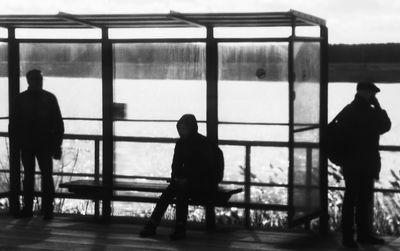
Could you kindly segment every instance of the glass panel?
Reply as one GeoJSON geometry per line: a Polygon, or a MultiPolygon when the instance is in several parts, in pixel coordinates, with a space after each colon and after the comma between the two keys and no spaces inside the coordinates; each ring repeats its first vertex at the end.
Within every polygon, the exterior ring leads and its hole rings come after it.
{"type": "MultiPolygon", "coordinates": [[[[97,154],[101,156],[101,149],[95,147],[96,142],[101,145],[98,139],[93,138],[88,140],[79,140],[75,138],[74,134],[85,135],[92,135],[101,136],[102,132],[102,90],[101,67],[101,44],[69,43],[20,43],[20,65],[21,71],[20,73],[21,93],[27,89],[27,83],[25,75],[30,69],[37,69],[41,70],[44,77],[43,84],[43,88],[51,92],[57,97],[63,118],[64,122],[66,135],[63,142],[63,155],[61,161],[54,161],[54,173],[75,173],[94,174],[95,167],[95,157],[97,154]]],[[[57,182],[66,182],[73,178],[71,175],[57,178],[57,182]]],[[[99,168],[101,171],[101,162],[99,168]]]]}
{"type": "Polygon", "coordinates": [[[288,201],[287,200],[287,188],[278,187],[252,186],[251,189],[251,202],[255,203],[272,204],[287,205],[288,201]]]}
{"type": "Polygon", "coordinates": [[[4,137],[8,131],[9,116],[9,112],[8,83],[8,47],[7,43],[0,43],[0,133],[4,134],[0,136],[0,193],[9,191],[9,170],[10,172],[9,164],[9,148],[8,137],[4,137]]]}
{"type": "Polygon", "coordinates": [[[281,230],[286,231],[287,229],[287,213],[285,212],[265,210],[250,210],[251,222],[251,227],[254,227],[259,228],[265,230],[281,230]]]}
{"type": "Polygon", "coordinates": [[[314,212],[317,212],[320,208],[319,171],[319,150],[317,149],[319,140],[319,128],[313,128],[319,125],[320,117],[320,48],[319,43],[314,43],[294,42],[294,63],[295,79],[294,86],[295,98],[293,102],[294,116],[294,123],[293,180],[293,204],[295,212],[293,220],[298,219],[314,212]],[[299,147],[297,142],[309,143],[307,146],[299,147]]]}
{"type": "Polygon", "coordinates": [[[221,123],[219,126],[219,139],[270,141],[288,141],[287,125],[288,119],[288,104],[287,100],[288,94],[287,73],[287,43],[220,43],[218,48],[219,52],[218,117],[221,123]]]}
{"type": "Polygon", "coordinates": [[[251,147],[251,165],[252,181],[255,182],[267,183],[278,184],[288,184],[288,169],[289,165],[288,160],[288,149],[281,147],[282,148],[274,147],[251,147]]]}
{"type": "Polygon", "coordinates": [[[254,125],[232,124],[219,124],[219,139],[230,140],[258,141],[263,141],[270,142],[268,141],[283,142],[288,142],[288,126],[283,126],[275,125],[271,126],[263,125],[254,125]]]}
{"type": "Polygon", "coordinates": [[[112,39],[137,38],[206,38],[206,28],[110,28],[109,31],[109,38],[112,39]]]}
{"type": "Polygon", "coordinates": [[[162,177],[170,178],[172,158],[174,150],[174,144],[141,143],[127,142],[121,142],[119,141],[115,143],[115,147],[117,150],[115,153],[115,173],[119,175],[162,177]]]}
{"type": "Polygon", "coordinates": [[[41,70],[44,76],[43,87],[54,94],[58,100],[63,117],[67,134],[81,134],[83,130],[84,133],[101,135],[102,131],[101,121],[102,115],[102,91],[101,68],[101,48],[99,44],[53,44],[37,43],[33,44],[23,43],[20,45],[21,69],[21,91],[27,90],[27,84],[25,75],[28,71],[35,68],[41,70]],[[82,119],[99,119],[96,121],[86,121],[82,122],[82,119]],[[75,120],[81,118],[81,120],[75,120]]]}
{"type": "Polygon", "coordinates": [[[375,188],[394,189],[399,189],[400,192],[400,163],[399,152],[397,152],[381,151],[381,163],[382,165],[379,179],[375,184],[375,188]]]}
{"type": "Polygon", "coordinates": [[[223,152],[224,156],[225,165],[224,172],[224,181],[229,181],[242,182],[244,181],[244,177],[245,155],[245,148],[241,146],[231,146],[221,145],[220,147],[223,152]]]}
{"type": "MultiPolygon", "coordinates": [[[[247,141],[288,142],[288,131],[289,111],[287,74],[288,70],[288,43],[253,42],[255,43],[218,43],[218,50],[219,67],[218,98],[219,140],[247,141]]],[[[250,169],[252,181],[269,183],[274,182],[287,184],[288,156],[288,148],[251,147],[250,169]],[[271,165],[277,166],[271,173],[271,165]]],[[[223,148],[226,162],[224,181],[236,181],[245,182],[245,145],[249,142],[243,142],[243,147],[229,146],[223,148]]],[[[251,186],[250,191],[250,201],[254,203],[287,203],[287,188],[273,187],[251,186]]],[[[241,193],[242,201],[245,193],[241,193]]]]}
{"type": "Polygon", "coordinates": [[[115,175],[163,177],[170,177],[174,143],[156,143],[147,143],[135,142],[134,137],[179,138],[176,127],[177,120],[185,113],[193,113],[199,122],[199,132],[206,136],[206,92],[205,69],[205,43],[141,43],[127,44],[114,44],[114,101],[120,115],[114,118],[114,136],[124,136],[122,140],[117,140],[114,145],[115,157],[115,175]]]}
{"type": "Polygon", "coordinates": [[[101,29],[95,29],[91,28],[83,29],[82,28],[76,29],[53,29],[55,28],[49,29],[39,29],[41,28],[29,29],[20,28],[16,30],[16,38],[28,38],[55,39],[85,39],[96,38],[101,39],[101,29]]]}

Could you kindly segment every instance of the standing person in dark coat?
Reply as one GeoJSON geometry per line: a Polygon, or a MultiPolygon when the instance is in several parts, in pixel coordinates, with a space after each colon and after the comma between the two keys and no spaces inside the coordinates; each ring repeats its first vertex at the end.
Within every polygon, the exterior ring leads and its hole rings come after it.
{"type": "Polygon", "coordinates": [[[35,164],[35,158],[38,162],[41,174],[42,186],[42,210],[45,219],[52,219],[53,215],[53,202],[55,190],[52,174],[53,174],[53,165],[52,158],[57,159],[61,159],[61,147],[64,131],[64,126],[59,106],[56,97],[50,92],[43,90],[43,77],[40,71],[35,69],[29,71],[26,75],[28,85],[28,89],[17,96],[15,107],[11,113],[10,126],[10,135],[17,143],[21,154],[21,158],[24,170],[23,190],[24,202],[24,206],[19,215],[21,217],[32,217],[34,186],[35,164]]]}
{"type": "Polygon", "coordinates": [[[384,240],[373,236],[372,232],[373,212],[374,199],[373,198],[374,180],[378,180],[381,167],[381,162],[379,150],[379,143],[380,135],[390,130],[391,126],[391,122],[385,110],[382,109],[375,95],[381,90],[370,82],[360,82],[357,86],[357,93],[354,100],[347,106],[343,110],[339,118],[343,123],[348,142],[346,152],[346,157],[342,168],[345,181],[345,192],[342,211],[343,246],[357,248],[359,243],[376,244],[384,244],[384,240]],[[357,242],[354,239],[354,218],[355,218],[357,237],[357,242]]]}
{"type": "Polygon", "coordinates": [[[167,189],[162,194],[158,201],[150,219],[140,233],[140,237],[148,237],[156,234],[156,229],[160,222],[168,206],[175,197],[177,199],[176,210],[176,224],[175,231],[170,235],[171,240],[177,240],[186,238],[186,226],[188,210],[188,201],[189,197],[203,197],[212,196],[217,189],[218,183],[213,176],[213,164],[212,156],[213,156],[211,144],[206,137],[198,133],[198,128],[197,121],[194,115],[190,114],[184,114],[177,123],[177,128],[180,138],[176,143],[172,163],[171,182],[167,189]]]}

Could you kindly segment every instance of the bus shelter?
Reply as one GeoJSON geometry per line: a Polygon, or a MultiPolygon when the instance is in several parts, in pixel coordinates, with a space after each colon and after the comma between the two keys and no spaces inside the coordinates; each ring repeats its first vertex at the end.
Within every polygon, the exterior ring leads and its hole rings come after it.
{"type": "MultiPolygon", "coordinates": [[[[327,60],[328,32],[324,20],[295,10],[284,12],[241,13],[180,13],[172,11],[168,14],[76,15],[61,12],[56,15],[0,15],[0,27],[4,28],[0,40],[0,81],[2,96],[0,132],[5,144],[2,148],[2,198],[9,198],[11,213],[18,209],[22,174],[18,152],[12,139],[8,139],[7,128],[10,110],[18,93],[26,89],[25,72],[34,68],[42,70],[44,77],[44,88],[54,93],[59,100],[66,128],[63,162],[55,165],[54,175],[56,183],[78,179],[94,179],[102,182],[109,191],[94,207],[94,214],[108,217],[118,211],[118,201],[135,202],[135,194],[114,192],[110,189],[115,181],[136,179],[165,181],[169,175],[174,143],[177,137],[175,123],[183,113],[194,113],[198,119],[200,132],[219,143],[224,152],[226,164],[223,183],[242,188],[245,192],[232,199],[242,205],[244,221],[249,226],[255,210],[270,210],[286,212],[289,225],[293,226],[320,217],[320,228],[327,230],[327,159],[320,150],[321,132],[327,122],[327,60]],[[302,32],[309,29],[313,32],[302,32]]],[[[79,199],[59,188],[56,193],[59,198],[79,199]]]]}

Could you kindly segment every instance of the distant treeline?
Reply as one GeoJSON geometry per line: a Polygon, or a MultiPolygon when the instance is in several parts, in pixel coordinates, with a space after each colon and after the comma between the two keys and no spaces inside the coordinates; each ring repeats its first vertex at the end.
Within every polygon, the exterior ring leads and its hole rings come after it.
{"type": "MultiPolygon", "coordinates": [[[[114,49],[114,70],[116,78],[143,79],[205,79],[205,64],[206,60],[205,45],[201,43],[136,43],[134,44],[115,44],[114,49]]],[[[278,81],[287,79],[288,68],[288,46],[283,43],[246,43],[234,44],[224,43],[219,46],[219,78],[225,80],[251,80],[278,81]]],[[[21,76],[31,68],[40,68],[46,76],[85,77],[93,77],[97,78],[101,76],[101,44],[68,44],[39,43],[35,44],[20,44],[21,76]]],[[[335,67],[334,71],[329,70],[332,78],[343,75],[342,65],[355,64],[387,64],[400,63],[400,44],[390,43],[388,44],[369,44],[349,45],[341,44],[329,45],[329,58],[330,68],[335,67]]],[[[294,64],[297,80],[302,81],[307,81],[319,78],[319,46],[315,43],[295,44],[294,64]]],[[[0,76],[7,76],[7,49],[6,44],[0,42],[0,76]]],[[[351,68],[351,73],[364,74],[365,68],[360,70],[351,68]]]]}
{"type": "Polygon", "coordinates": [[[356,44],[358,45],[339,44],[329,45],[329,62],[332,63],[400,63],[400,43],[389,43],[387,44],[356,44]]]}

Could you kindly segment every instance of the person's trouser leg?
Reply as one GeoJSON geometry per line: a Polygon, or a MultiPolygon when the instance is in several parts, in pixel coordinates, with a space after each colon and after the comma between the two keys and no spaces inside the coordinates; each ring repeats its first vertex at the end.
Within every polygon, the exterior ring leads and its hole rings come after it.
{"type": "Polygon", "coordinates": [[[53,205],[55,190],[53,178],[53,163],[51,153],[47,152],[38,152],[37,155],[38,162],[41,173],[42,185],[42,210],[45,215],[51,215],[53,212],[53,205]]]}
{"type": "Polygon", "coordinates": [[[343,239],[350,240],[348,239],[354,240],[354,211],[359,195],[360,190],[359,189],[359,181],[357,177],[347,177],[345,180],[345,191],[342,209],[342,227],[343,239]]]}
{"type": "Polygon", "coordinates": [[[185,231],[186,227],[188,212],[188,204],[189,196],[191,192],[191,188],[189,186],[185,186],[183,187],[179,187],[178,190],[176,201],[176,230],[181,231],[185,231]]]}
{"type": "Polygon", "coordinates": [[[172,182],[162,194],[157,202],[157,203],[152,213],[151,218],[150,218],[153,224],[157,226],[159,225],[164,214],[167,209],[173,198],[177,196],[177,188],[175,184],[173,183],[172,182]]]}
{"type": "Polygon", "coordinates": [[[358,237],[369,237],[372,233],[373,211],[374,196],[373,198],[374,179],[370,177],[363,177],[361,180],[361,191],[359,195],[359,199],[357,200],[356,209],[356,217],[357,233],[358,237]]]}
{"type": "Polygon", "coordinates": [[[28,213],[28,212],[32,212],[33,206],[34,184],[35,162],[35,155],[33,151],[24,150],[22,151],[21,152],[21,158],[23,166],[24,171],[23,190],[24,211],[28,213]]]}

